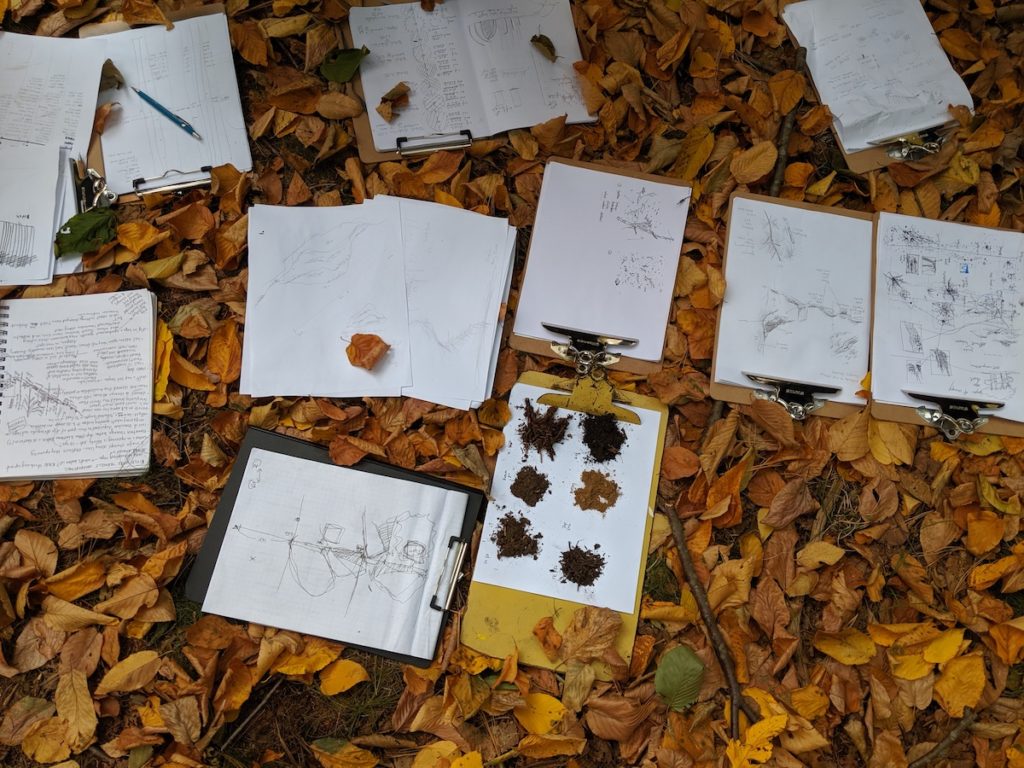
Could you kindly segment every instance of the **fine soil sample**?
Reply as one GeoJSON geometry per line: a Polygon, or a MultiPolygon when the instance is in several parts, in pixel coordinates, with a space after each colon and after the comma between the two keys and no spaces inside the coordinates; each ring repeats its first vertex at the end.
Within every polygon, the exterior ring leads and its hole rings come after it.
{"type": "Polygon", "coordinates": [[[554,406],[550,406],[542,413],[534,409],[530,400],[525,399],[525,422],[519,427],[519,434],[524,444],[524,457],[526,453],[526,449],[532,447],[540,454],[547,453],[550,458],[554,458],[555,446],[564,439],[571,416],[557,417],[558,409],[554,406]]]}
{"type": "Polygon", "coordinates": [[[543,535],[539,533],[535,534],[531,533],[531,522],[525,518],[508,512],[500,519],[498,529],[491,537],[497,548],[497,555],[499,559],[512,558],[531,556],[536,560],[539,547],[539,541],[543,535]]]}
{"type": "Polygon", "coordinates": [[[512,493],[530,507],[534,507],[550,489],[550,483],[547,476],[528,466],[524,466],[519,471],[510,489],[512,493]]]}
{"type": "Polygon", "coordinates": [[[620,488],[618,484],[602,472],[591,470],[584,470],[581,477],[582,486],[574,490],[575,503],[581,510],[595,510],[604,513],[618,501],[620,494],[620,488]]]}
{"type": "Polygon", "coordinates": [[[583,418],[583,441],[589,449],[592,457],[596,462],[603,463],[614,459],[619,455],[622,446],[626,439],[626,434],[618,424],[617,419],[611,414],[589,414],[583,418]]]}
{"type": "Polygon", "coordinates": [[[593,550],[577,545],[570,545],[568,549],[561,553],[560,562],[563,577],[562,582],[570,582],[580,586],[592,586],[602,573],[605,565],[605,557],[596,551],[601,546],[596,544],[593,550]]]}

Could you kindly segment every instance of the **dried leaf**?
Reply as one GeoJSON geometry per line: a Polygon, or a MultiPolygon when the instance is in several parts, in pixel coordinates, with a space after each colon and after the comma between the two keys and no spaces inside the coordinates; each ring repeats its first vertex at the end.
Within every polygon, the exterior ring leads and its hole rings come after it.
{"type": "Polygon", "coordinates": [[[366,334],[358,333],[353,335],[351,340],[345,351],[351,365],[371,370],[389,350],[390,346],[375,334],[366,334]]]}
{"type": "Polygon", "coordinates": [[[370,679],[366,670],[360,663],[347,659],[339,659],[320,671],[320,692],[329,697],[348,690],[357,684],[370,679]]]}
{"type": "Polygon", "coordinates": [[[549,61],[553,63],[557,60],[556,48],[553,42],[545,35],[537,33],[531,37],[530,41],[535,48],[549,61]]]}
{"type": "Polygon", "coordinates": [[[159,669],[162,661],[159,655],[155,651],[145,650],[132,654],[116,664],[103,676],[95,691],[95,696],[102,696],[108,693],[116,693],[133,691],[144,687],[152,681],[159,669]]]}

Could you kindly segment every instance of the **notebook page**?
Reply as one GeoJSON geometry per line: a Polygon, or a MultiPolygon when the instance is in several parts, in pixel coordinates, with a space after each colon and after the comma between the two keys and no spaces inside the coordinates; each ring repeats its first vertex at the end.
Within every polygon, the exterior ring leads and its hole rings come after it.
{"type": "Polygon", "coordinates": [[[0,185],[0,285],[44,284],[51,281],[54,263],[53,240],[57,210],[57,190],[61,150],[56,147],[0,141],[0,174],[4,182],[0,185]]]}
{"type": "Polygon", "coordinates": [[[475,137],[489,134],[477,86],[473,80],[457,1],[436,5],[432,12],[424,12],[418,3],[403,3],[390,6],[350,8],[349,23],[355,48],[366,46],[370,52],[360,65],[360,76],[375,147],[381,151],[394,150],[398,137],[419,137],[434,134],[449,134],[468,129],[475,137]],[[401,81],[410,86],[409,104],[394,111],[395,115],[389,123],[376,110],[382,97],[401,81]]]}
{"type": "Polygon", "coordinates": [[[936,36],[919,0],[866,0],[858,3],[847,0],[807,0],[786,6],[782,16],[800,45],[807,49],[807,64],[822,102],[830,107],[842,145],[848,153],[869,148],[871,141],[879,141],[950,122],[949,104],[973,107],[973,100],[966,86],[951,65],[936,36]]]}
{"type": "Polygon", "coordinates": [[[203,606],[206,612],[422,658],[432,657],[444,614],[429,605],[445,563],[450,537],[460,535],[468,498],[465,493],[306,460],[255,448],[251,451],[203,606]]]}
{"type": "Polygon", "coordinates": [[[0,311],[8,314],[4,376],[0,391],[0,476],[7,478],[71,476],[128,475],[143,472],[149,465],[154,351],[154,307],[152,293],[143,290],[70,297],[0,301],[0,311]]]}
{"type": "Polygon", "coordinates": [[[554,339],[542,326],[544,322],[585,331],[638,339],[640,344],[625,351],[630,357],[652,361],[660,361],[690,196],[690,188],[551,162],[546,166],[514,328],[516,334],[541,339],[554,339]]]}
{"type": "Polygon", "coordinates": [[[252,168],[247,132],[241,107],[226,18],[222,13],[178,21],[171,31],[156,25],[91,38],[104,44],[106,53],[125,78],[126,87],[101,93],[101,102],[116,101],[120,105],[110,113],[102,139],[106,176],[109,187],[119,194],[133,191],[132,181],[137,178],[156,178],[172,170],[180,171],[145,186],[149,187],[209,177],[198,170],[202,167],[230,163],[243,172],[252,168]],[[202,138],[198,140],[146,103],[129,86],[138,88],[191,124],[202,138]]]}
{"type": "Polygon", "coordinates": [[[1024,367],[1024,234],[892,214],[880,214],[877,233],[874,326],[872,342],[872,396],[876,401],[901,405],[921,406],[922,402],[908,397],[903,390],[918,393],[1006,403],[997,416],[1015,421],[1024,421],[1024,387],[1020,378],[1024,367]]]}
{"type": "Polygon", "coordinates": [[[725,264],[726,287],[716,345],[715,381],[751,387],[745,372],[791,381],[841,387],[841,391],[829,400],[860,405],[865,401],[856,394],[869,365],[872,220],[736,197],[732,200],[725,264]]]}

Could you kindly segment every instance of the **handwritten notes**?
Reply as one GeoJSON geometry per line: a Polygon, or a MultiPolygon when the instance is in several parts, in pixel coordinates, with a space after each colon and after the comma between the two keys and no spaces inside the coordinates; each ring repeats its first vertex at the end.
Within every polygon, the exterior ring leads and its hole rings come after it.
{"type": "Polygon", "coordinates": [[[546,167],[515,326],[515,334],[539,339],[556,339],[542,326],[542,322],[585,331],[637,339],[639,343],[627,353],[642,360],[657,361],[661,359],[674,282],[678,265],[690,195],[689,187],[591,169],[553,161],[546,167]]]}
{"type": "Polygon", "coordinates": [[[745,373],[842,388],[831,400],[862,405],[865,401],[856,395],[868,367],[870,323],[872,221],[819,209],[800,208],[737,196],[731,201],[725,269],[726,289],[716,341],[714,380],[744,387],[752,386],[745,373]]]}
{"type": "Polygon", "coordinates": [[[414,3],[375,7],[353,7],[349,13],[354,46],[366,46],[371,52],[360,68],[374,142],[378,150],[394,150],[397,138],[456,133],[467,128],[477,138],[513,128],[533,125],[564,114],[570,123],[590,121],[571,65],[581,57],[568,1],[564,0],[451,0],[427,13],[414,3]],[[409,102],[389,123],[373,110],[383,95],[401,81],[411,86],[409,102]],[[531,36],[545,34],[553,43],[558,56],[554,62],[547,60],[530,42],[531,36]]]}
{"type": "Polygon", "coordinates": [[[892,214],[880,214],[877,233],[873,346],[872,396],[877,402],[920,406],[920,401],[909,398],[906,392],[1004,403],[998,417],[1024,422],[1024,387],[1021,379],[1024,368],[1024,234],[892,214]]]}
{"type": "Polygon", "coordinates": [[[0,343],[5,369],[0,385],[0,476],[4,479],[33,479],[80,476],[127,475],[142,473],[149,466],[154,343],[155,298],[147,290],[68,297],[0,301],[0,313],[7,325],[6,341],[0,343]]]}
{"type": "Polygon", "coordinates": [[[782,17],[799,43],[807,49],[807,64],[823,103],[830,108],[842,146],[848,153],[869,148],[871,141],[884,141],[908,133],[942,125],[950,121],[949,105],[973,106],[973,99],[940,45],[919,0],[867,0],[858,3],[847,0],[806,0],[785,6],[782,17]]]}

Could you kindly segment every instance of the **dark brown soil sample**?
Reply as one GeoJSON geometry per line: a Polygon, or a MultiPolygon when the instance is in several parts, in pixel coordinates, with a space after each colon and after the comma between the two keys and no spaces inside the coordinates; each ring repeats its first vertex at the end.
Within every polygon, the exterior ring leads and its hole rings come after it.
{"type": "Polygon", "coordinates": [[[596,544],[593,550],[577,545],[570,545],[568,549],[562,552],[560,558],[561,569],[563,576],[562,583],[571,582],[579,586],[592,586],[602,573],[605,565],[605,557],[596,551],[601,546],[596,544]]]}
{"type": "Polygon", "coordinates": [[[500,519],[498,529],[491,537],[497,548],[497,557],[503,559],[531,556],[536,560],[539,547],[539,541],[543,535],[539,533],[535,534],[531,533],[531,522],[525,518],[509,512],[500,519]]]}
{"type": "Polygon", "coordinates": [[[530,507],[534,507],[550,489],[550,483],[546,475],[537,471],[532,467],[524,466],[519,471],[510,489],[513,495],[519,498],[530,507]]]}
{"type": "Polygon", "coordinates": [[[622,446],[626,439],[626,435],[619,425],[613,414],[589,414],[583,418],[583,442],[587,445],[594,460],[601,463],[615,459],[619,454],[622,446]]]}
{"type": "Polygon", "coordinates": [[[534,409],[530,400],[525,399],[525,413],[526,419],[519,429],[519,434],[526,448],[533,447],[539,454],[547,453],[549,457],[553,459],[555,446],[564,439],[571,418],[570,416],[560,417],[556,415],[558,411],[557,407],[551,405],[542,413],[534,409]]]}
{"type": "Polygon", "coordinates": [[[574,490],[575,503],[581,510],[595,510],[604,513],[617,502],[620,495],[620,486],[601,471],[585,470],[581,475],[582,486],[574,490]]]}

